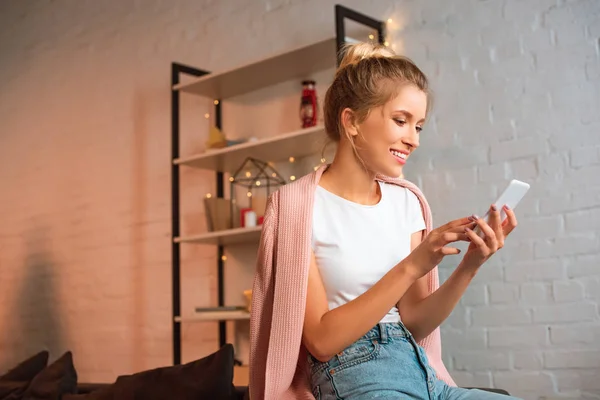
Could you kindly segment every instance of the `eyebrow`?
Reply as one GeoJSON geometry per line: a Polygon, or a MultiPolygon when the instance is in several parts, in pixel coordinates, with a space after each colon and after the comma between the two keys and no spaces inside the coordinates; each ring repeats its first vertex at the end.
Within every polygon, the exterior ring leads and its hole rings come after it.
{"type": "MultiPolygon", "coordinates": [[[[408,118],[414,118],[414,115],[408,111],[401,109],[397,110],[394,111],[396,112],[405,114],[408,118]]],[[[418,121],[416,122],[424,122],[425,120],[424,118],[418,121]]]]}

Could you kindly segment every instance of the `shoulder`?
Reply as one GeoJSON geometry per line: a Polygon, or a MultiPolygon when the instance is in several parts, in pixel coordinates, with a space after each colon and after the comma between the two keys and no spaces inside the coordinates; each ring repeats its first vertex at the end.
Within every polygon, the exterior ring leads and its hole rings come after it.
{"type": "Polygon", "coordinates": [[[382,181],[385,185],[385,189],[391,193],[390,197],[397,203],[403,204],[404,208],[411,214],[417,213],[422,214],[426,217],[430,215],[431,212],[429,206],[425,197],[419,188],[411,182],[404,179],[389,179],[383,178],[382,181]]]}
{"type": "Polygon", "coordinates": [[[414,204],[419,203],[419,198],[417,194],[413,189],[401,184],[390,182],[382,182],[382,187],[385,192],[394,199],[400,201],[405,201],[414,204]]]}
{"type": "Polygon", "coordinates": [[[277,216],[285,215],[286,217],[290,217],[290,214],[297,214],[294,211],[311,204],[309,197],[314,195],[314,177],[310,174],[279,187],[268,196],[267,206],[267,210],[265,214],[269,214],[277,216]]]}
{"type": "Polygon", "coordinates": [[[279,188],[276,192],[280,192],[281,196],[285,196],[292,195],[304,192],[316,184],[315,181],[314,172],[309,174],[305,175],[294,181],[287,183],[279,188]]]}
{"type": "Polygon", "coordinates": [[[308,174],[294,181],[287,183],[276,190],[272,195],[277,197],[279,204],[282,209],[296,209],[301,206],[307,205],[314,196],[316,186],[315,179],[313,174],[308,174]]]}

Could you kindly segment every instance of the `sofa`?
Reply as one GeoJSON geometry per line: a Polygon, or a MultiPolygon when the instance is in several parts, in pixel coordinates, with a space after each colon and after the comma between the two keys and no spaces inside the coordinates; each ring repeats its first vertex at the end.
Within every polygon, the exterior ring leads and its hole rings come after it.
{"type": "Polygon", "coordinates": [[[44,350],[24,360],[0,377],[0,400],[163,400],[167,399],[190,400],[195,399],[235,400],[243,399],[247,388],[236,388],[233,384],[233,373],[234,353],[232,345],[227,344],[214,353],[202,358],[185,364],[160,367],[128,375],[119,376],[113,383],[79,383],[72,352],[68,351],[48,365],[49,352],[44,350]]]}
{"type": "MultiPolygon", "coordinates": [[[[213,400],[246,400],[248,388],[244,386],[233,386],[234,353],[232,344],[227,344],[207,357],[184,364],[157,368],[119,377],[112,383],[79,383],[72,353],[68,351],[48,365],[49,352],[41,351],[21,362],[0,377],[0,400],[169,400],[173,399],[184,400],[208,399],[213,400]]],[[[485,390],[508,395],[506,391],[498,389],[481,389],[485,390]]]]}

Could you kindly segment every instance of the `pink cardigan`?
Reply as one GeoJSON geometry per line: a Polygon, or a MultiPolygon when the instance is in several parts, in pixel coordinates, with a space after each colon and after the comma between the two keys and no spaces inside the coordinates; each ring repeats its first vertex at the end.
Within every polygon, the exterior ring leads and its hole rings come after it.
{"type": "MultiPolygon", "coordinates": [[[[269,197],[262,232],[253,287],[250,328],[250,375],[249,390],[251,400],[314,399],[310,387],[307,360],[307,351],[302,343],[302,335],[311,245],[312,215],[315,189],[326,166],[322,166],[318,170],[282,187],[269,197]]],[[[451,385],[456,386],[445,367],[441,357],[441,340],[438,328],[419,343],[426,351],[428,358],[438,377],[451,385]]],[[[393,179],[385,177],[378,177],[381,181],[397,184],[413,191],[420,200],[428,233],[433,228],[430,208],[423,195],[415,185],[403,179],[393,179]]],[[[433,293],[439,286],[437,266],[428,274],[429,290],[433,293]]]]}

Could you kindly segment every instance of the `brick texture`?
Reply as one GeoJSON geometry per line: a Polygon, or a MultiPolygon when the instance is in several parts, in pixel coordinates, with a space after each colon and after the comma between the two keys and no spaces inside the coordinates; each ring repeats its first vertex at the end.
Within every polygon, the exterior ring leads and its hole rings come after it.
{"type": "MultiPolygon", "coordinates": [[[[0,80],[3,84],[0,94],[0,221],[0,327],[0,345],[0,370],[44,346],[55,356],[72,349],[81,381],[112,381],[118,375],[171,363],[170,204],[170,109],[169,86],[170,62],[177,61],[214,72],[333,35],[333,0],[151,1],[79,2],[43,0],[35,2],[4,1],[0,5],[0,80]]],[[[483,213],[511,178],[527,180],[533,188],[517,210],[521,225],[506,242],[505,248],[481,269],[472,287],[443,326],[443,354],[458,384],[502,387],[527,400],[600,397],[598,344],[600,288],[600,134],[600,3],[596,0],[559,0],[349,1],[340,3],[387,21],[391,47],[413,58],[430,77],[436,97],[432,115],[422,135],[421,148],[406,169],[407,178],[420,184],[430,202],[438,225],[465,213],[483,213]]],[[[290,82],[224,103],[224,130],[230,137],[267,136],[297,128],[298,82],[290,82]]],[[[216,304],[216,253],[210,246],[184,246],[182,273],[183,313],[191,313],[194,306],[216,304]]],[[[182,232],[205,230],[202,197],[216,188],[213,173],[184,169],[182,173],[182,232]]],[[[203,114],[212,112],[212,99],[182,96],[182,155],[202,151],[209,125],[203,114]]],[[[183,324],[184,361],[205,355],[217,349],[217,323],[183,324]]],[[[248,280],[253,267],[253,249],[242,249],[228,257],[228,274],[248,280]]],[[[251,282],[235,282],[235,290],[227,292],[228,303],[244,302],[239,289],[251,282]]],[[[316,76],[319,94],[323,97],[331,71],[316,76]]],[[[447,277],[457,259],[442,268],[447,277]]]]}

